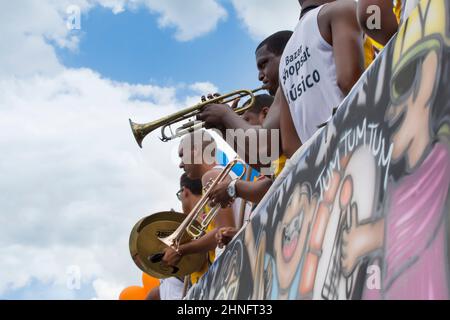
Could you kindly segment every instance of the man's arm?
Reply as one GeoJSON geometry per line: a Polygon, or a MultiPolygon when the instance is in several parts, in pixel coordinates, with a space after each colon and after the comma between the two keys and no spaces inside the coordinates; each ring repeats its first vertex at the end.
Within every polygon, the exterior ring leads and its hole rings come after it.
{"type": "Polygon", "coordinates": [[[244,199],[253,203],[259,203],[264,196],[270,188],[272,184],[272,180],[268,178],[264,178],[253,182],[240,180],[236,182],[236,189],[237,197],[244,199]]]}
{"type": "MultiPolygon", "coordinates": [[[[248,181],[238,180],[235,185],[236,191],[236,197],[250,202],[257,203],[261,201],[261,200],[269,189],[272,183],[271,179],[265,178],[255,181],[248,181]]],[[[226,183],[221,183],[213,190],[212,194],[212,198],[214,202],[220,204],[222,208],[227,207],[231,200],[232,200],[228,194],[227,190],[229,183],[225,182],[226,183]]]]}
{"type": "MultiPolygon", "coordinates": [[[[183,244],[178,248],[178,252],[170,247],[166,248],[164,251],[164,256],[161,260],[166,264],[172,266],[176,266],[179,262],[182,256],[197,253],[207,253],[207,252],[215,249],[217,245],[216,238],[217,229],[224,227],[235,227],[233,212],[231,208],[227,208],[225,209],[220,209],[217,214],[214,220],[216,228],[205,234],[198,239],[183,244]]],[[[212,169],[203,175],[202,180],[202,185],[205,186],[211,179],[215,179],[220,174],[221,170],[217,169],[212,169]]],[[[226,178],[228,182],[232,179],[226,178]]]]}
{"type": "MultiPolygon", "coordinates": [[[[220,208],[217,213],[215,219],[213,220],[216,228],[229,227],[235,227],[235,223],[234,219],[233,210],[230,208],[220,208]]],[[[214,180],[220,174],[222,170],[216,169],[212,169],[203,175],[202,180],[202,185],[205,186],[207,185],[209,181],[214,180]]],[[[230,181],[231,183],[231,179],[228,175],[223,182],[229,184],[230,181]]]]}
{"type": "Polygon", "coordinates": [[[280,98],[283,93],[279,90],[262,126],[252,126],[233,111],[227,105],[217,104],[210,104],[204,108],[197,118],[206,122],[206,128],[220,128],[224,127],[227,129],[241,129],[246,133],[250,130],[254,130],[256,141],[250,141],[249,137],[253,135],[247,134],[244,145],[238,145],[233,141],[228,141],[238,155],[253,167],[258,170],[262,167],[267,167],[268,163],[264,163],[262,156],[270,155],[272,161],[278,158],[279,154],[272,155],[271,144],[271,139],[272,135],[280,138],[279,132],[272,132],[272,130],[280,130],[280,98]],[[257,155],[251,154],[250,143],[257,143],[257,155]],[[250,163],[250,160],[256,160],[256,163],[250,163]]]}
{"type": "Polygon", "coordinates": [[[207,233],[198,239],[188,242],[182,245],[180,245],[179,250],[181,256],[198,253],[206,253],[210,251],[215,249],[217,245],[215,237],[218,229],[217,228],[207,233]]]}
{"type": "Polygon", "coordinates": [[[160,286],[154,287],[156,288],[151,289],[146,298],[146,300],[161,300],[160,297],[160,286]]]}
{"type": "Polygon", "coordinates": [[[336,67],[337,83],[344,95],[348,94],[363,73],[364,67],[363,39],[361,30],[357,20],[356,11],[356,3],[352,0],[333,2],[323,13],[329,21],[329,25],[331,30],[331,39],[336,67]]]}
{"type": "MultiPolygon", "coordinates": [[[[205,253],[216,248],[217,244],[216,239],[216,234],[219,229],[225,227],[235,227],[235,223],[234,219],[233,210],[230,208],[220,208],[214,220],[215,225],[215,229],[207,233],[203,236],[196,240],[187,243],[180,246],[179,250],[182,256],[183,255],[195,253],[205,253]]],[[[204,174],[202,178],[202,185],[205,186],[212,180],[216,179],[221,172],[221,170],[217,169],[212,169],[204,174]]],[[[228,176],[224,181],[228,183],[232,180],[228,176]]]]}
{"type": "Polygon", "coordinates": [[[281,95],[279,103],[280,105],[280,122],[281,142],[282,152],[288,159],[301,147],[302,143],[295,128],[295,127],[288,104],[286,100],[285,96],[281,91],[281,86],[279,92],[280,91],[281,95]]]}

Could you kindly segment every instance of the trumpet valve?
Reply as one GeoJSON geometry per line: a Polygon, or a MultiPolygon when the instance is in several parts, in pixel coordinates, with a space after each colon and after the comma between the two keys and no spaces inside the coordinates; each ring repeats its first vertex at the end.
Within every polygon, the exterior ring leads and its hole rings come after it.
{"type": "Polygon", "coordinates": [[[206,192],[209,190],[214,181],[212,178],[205,184],[204,188],[203,186],[203,191],[206,192]]]}

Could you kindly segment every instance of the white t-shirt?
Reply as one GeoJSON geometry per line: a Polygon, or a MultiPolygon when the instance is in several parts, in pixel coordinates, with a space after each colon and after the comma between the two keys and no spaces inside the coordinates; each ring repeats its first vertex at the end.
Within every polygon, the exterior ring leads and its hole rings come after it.
{"type": "Polygon", "coordinates": [[[172,278],[161,279],[160,281],[160,285],[159,289],[160,293],[160,299],[163,300],[181,300],[182,298],[183,291],[184,287],[184,282],[179,279],[175,277],[170,277],[172,278]]]}
{"type": "Polygon", "coordinates": [[[320,34],[317,16],[323,5],[308,12],[301,18],[285,48],[281,57],[279,71],[281,87],[288,103],[293,121],[300,140],[304,143],[332,116],[333,109],[339,106],[344,96],[337,83],[336,69],[332,46],[325,41],[320,34]]]}

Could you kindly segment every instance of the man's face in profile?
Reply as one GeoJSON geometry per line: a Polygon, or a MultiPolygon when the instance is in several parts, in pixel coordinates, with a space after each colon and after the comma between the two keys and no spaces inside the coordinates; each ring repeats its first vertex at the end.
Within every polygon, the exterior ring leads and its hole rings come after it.
{"type": "Polygon", "coordinates": [[[267,48],[266,44],[257,50],[256,55],[256,60],[258,71],[259,71],[258,78],[263,84],[264,88],[268,91],[270,95],[274,96],[278,88],[279,84],[279,67],[280,57],[271,52],[267,48]]]}

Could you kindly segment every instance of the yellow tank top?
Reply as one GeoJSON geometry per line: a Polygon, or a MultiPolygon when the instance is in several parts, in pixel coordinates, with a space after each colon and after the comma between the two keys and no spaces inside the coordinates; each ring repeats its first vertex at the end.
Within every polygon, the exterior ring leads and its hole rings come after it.
{"type": "Polygon", "coordinates": [[[402,0],[397,0],[395,1],[394,2],[394,13],[396,16],[398,24],[399,23],[400,23],[402,12],[403,7],[402,6],[402,0]]]}
{"type": "MultiPolygon", "coordinates": [[[[214,262],[215,258],[215,250],[212,250],[208,252],[208,257],[207,261],[202,267],[199,271],[195,272],[190,275],[191,283],[192,285],[197,283],[202,276],[206,273],[210,265],[214,262]]],[[[205,232],[206,233],[207,233],[215,229],[215,226],[214,219],[208,226],[205,232]]],[[[209,206],[205,206],[205,216],[210,210],[209,206]]]]}
{"type": "Polygon", "coordinates": [[[275,178],[277,178],[283,169],[286,163],[287,158],[283,155],[281,155],[278,159],[273,161],[271,165],[272,166],[272,170],[274,173],[275,178]]]}
{"type": "MultiPolygon", "coordinates": [[[[366,35],[364,37],[364,48],[365,66],[366,70],[374,60],[376,56],[376,55],[385,47],[373,39],[366,35]]],[[[394,5],[393,10],[395,15],[397,19],[397,22],[400,23],[400,21],[402,10],[402,0],[395,0],[393,1],[394,5]]]]}

